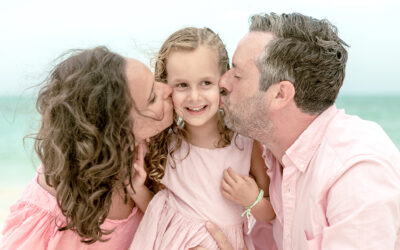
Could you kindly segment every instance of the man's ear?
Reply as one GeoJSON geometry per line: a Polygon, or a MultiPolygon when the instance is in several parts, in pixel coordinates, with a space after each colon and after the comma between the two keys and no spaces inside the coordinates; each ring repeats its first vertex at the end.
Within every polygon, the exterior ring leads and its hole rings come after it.
{"type": "Polygon", "coordinates": [[[270,87],[272,91],[272,97],[271,108],[278,110],[282,109],[286,107],[293,101],[294,101],[295,91],[294,85],[289,81],[281,81],[281,82],[271,85],[270,87]]]}

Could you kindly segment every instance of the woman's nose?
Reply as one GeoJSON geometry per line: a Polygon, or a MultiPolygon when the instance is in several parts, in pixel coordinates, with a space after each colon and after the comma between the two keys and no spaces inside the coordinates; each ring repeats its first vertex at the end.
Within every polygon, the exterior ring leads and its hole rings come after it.
{"type": "Polygon", "coordinates": [[[166,99],[170,97],[172,93],[172,87],[167,84],[159,82],[157,83],[160,85],[163,92],[162,93],[163,98],[166,99]]]}

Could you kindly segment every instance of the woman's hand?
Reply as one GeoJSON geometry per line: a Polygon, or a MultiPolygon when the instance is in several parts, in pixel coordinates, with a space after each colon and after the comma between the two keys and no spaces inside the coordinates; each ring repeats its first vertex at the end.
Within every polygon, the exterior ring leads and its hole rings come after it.
{"type": "Polygon", "coordinates": [[[222,193],[224,197],[244,207],[248,207],[252,205],[256,200],[259,194],[259,189],[257,184],[254,179],[248,176],[243,176],[236,174],[231,168],[227,168],[224,172],[222,183],[222,193]]]}

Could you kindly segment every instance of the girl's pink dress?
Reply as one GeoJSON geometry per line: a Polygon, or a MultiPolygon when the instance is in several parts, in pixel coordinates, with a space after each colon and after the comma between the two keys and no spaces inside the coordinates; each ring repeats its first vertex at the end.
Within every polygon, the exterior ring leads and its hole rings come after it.
{"type": "Polygon", "coordinates": [[[174,153],[176,168],[171,167],[169,159],[162,182],[166,188],[157,193],[150,203],[136,233],[130,249],[137,250],[149,250],[153,249],[162,250],[170,249],[174,250],[189,249],[200,245],[210,250],[219,249],[215,242],[205,227],[205,221],[215,222],[222,230],[233,245],[234,249],[243,249],[245,240],[248,248],[253,250],[252,240],[244,233],[248,230],[244,225],[244,217],[240,217],[245,208],[223,197],[221,191],[221,183],[224,170],[230,167],[240,175],[249,175],[252,146],[253,141],[249,138],[238,135],[228,147],[212,149],[201,148],[190,144],[190,153],[186,156],[189,145],[183,141],[181,148],[174,153]]]}
{"type": "Polygon", "coordinates": [[[26,188],[19,200],[10,209],[11,214],[7,217],[3,231],[3,237],[0,244],[0,249],[5,250],[24,250],[41,249],[52,250],[77,249],[90,250],[88,249],[99,250],[128,249],[136,230],[143,215],[135,206],[128,218],[121,220],[111,220],[107,219],[102,226],[103,229],[110,229],[115,228],[114,232],[106,237],[111,239],[106,242],[97,242],[90,245],[80,242],[80,236],[71,230],[59,231],[57,225],[63,225],[65,218],[62,214],[57,204],[55,197],[42,188],[37,181],[38,175],[37,175],[26,188]]]}

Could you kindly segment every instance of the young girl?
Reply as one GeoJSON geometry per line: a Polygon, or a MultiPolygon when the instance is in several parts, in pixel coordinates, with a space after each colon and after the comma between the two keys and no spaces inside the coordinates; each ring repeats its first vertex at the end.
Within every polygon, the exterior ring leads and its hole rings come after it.
{"type": "Polygon", "coordinates": [[[255,181],[248,177],[251,162],[253,162],[251,173],[266,192],[268,182],[263,165],[257,148],[252,157],[253,140],[233,133],[223,123],[223,115],[219,110],[220,96],[218,82],[222,74],[229,69],[229,61],[225,47],[218,35],[209,29],[185,28],[174,33],[163,44],[158,55],[155,71],[156,79],[167,84],[173,88],[172,98],[175,111],[175,121],[170,130],[151,142],[149,178],[165,187],[154,196],[148,207],[132,243],[131,249],[188,249],[199,246],[209,249],[219,249],[205,227],[205,221],[211,221],[217,224],[226,235],[235,249],[243,249],[245,241],[248,248],[252,249],[252,243],[244,233],[248,229],[243,227],[244,219],[241,215],[247,208],[259,220],[270,220],[274,215],[270,203],[264,198],[255,181]],[[167,145],[162,149],[159,145],[167,145]]]}

